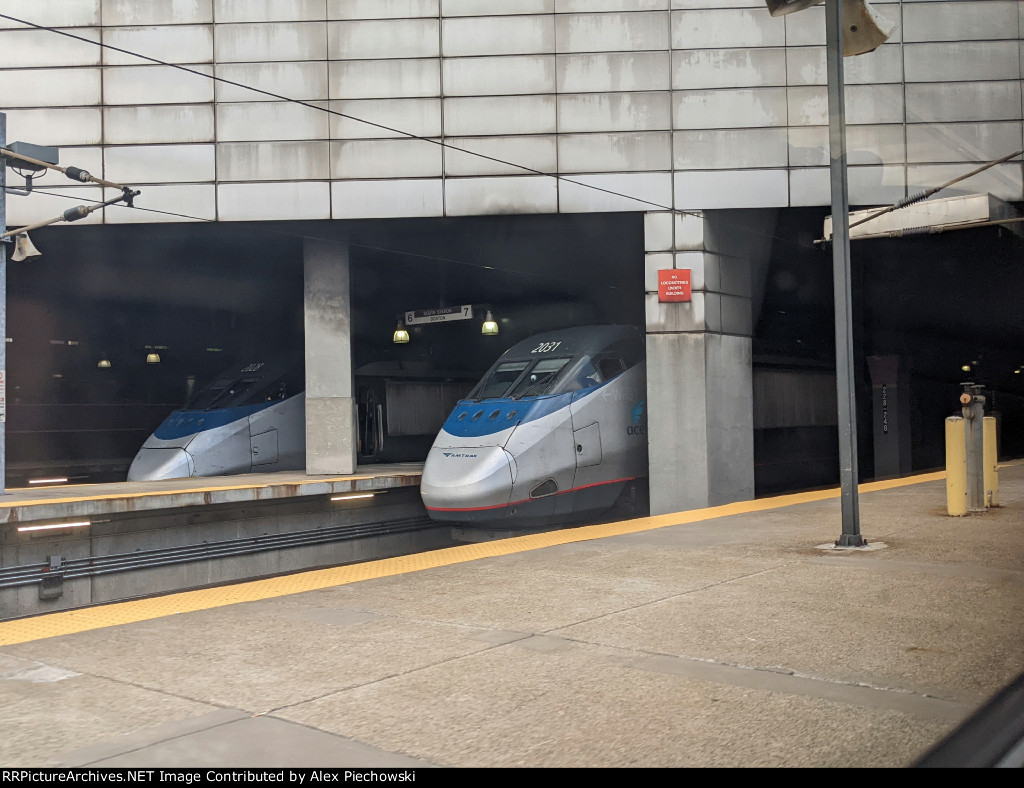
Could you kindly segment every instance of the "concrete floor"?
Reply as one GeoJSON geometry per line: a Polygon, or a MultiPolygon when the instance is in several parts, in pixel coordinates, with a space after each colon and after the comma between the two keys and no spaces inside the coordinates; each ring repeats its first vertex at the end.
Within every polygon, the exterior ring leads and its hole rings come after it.
{"type": "Polygon", "coordinates": [[[1000,508],[960,519],[945,515],[945,485],[941,479],[860,494],[861,528],[869,548],[836,550],[841,528],[838,499],[809,501],[686,523],[652,517],[613,536],[440,565],[431,568],[112,626],[0,647],[0,762],[3,766],[502,767],[907,767],[1024,667],[1024,463],[1000,469],[1000,508]]]}

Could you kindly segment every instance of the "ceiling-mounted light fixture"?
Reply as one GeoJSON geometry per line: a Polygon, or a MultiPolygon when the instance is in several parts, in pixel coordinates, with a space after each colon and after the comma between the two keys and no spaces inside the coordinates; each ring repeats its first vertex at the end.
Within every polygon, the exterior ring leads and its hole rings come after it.
{"type": "Polygon", "coordinates": [[[494,319],[491,311],[488,310],[480,332],[484,335],[497,335],[499,332],[499,328],[497,323],[494,319]]]}
{"type": "Polygon", "coordinates": [[[147,364],[158,364],[161,360],[159,354],[155,352],[151,352],[147,354],[146,360],[147,364]]]}
{"type": "Polygon", "coordinates": [[[112,367],[111,362],[107,356],[104,353],[99,361],[98,360],[97,368],[102,369],[108,369],[112,367]]]}
{"type": "Polygon", "coordinates": [[[403,321],[399,320],[397,324],[396,329],[393,335],[393,342],[397,344],[402,344],[407,343],[411,340],[409,334],[405,327],[403,321]]]}

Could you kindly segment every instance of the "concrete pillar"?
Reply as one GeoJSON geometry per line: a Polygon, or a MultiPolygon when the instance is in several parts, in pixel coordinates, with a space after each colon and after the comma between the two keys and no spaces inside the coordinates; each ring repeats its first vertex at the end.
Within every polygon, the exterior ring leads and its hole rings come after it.
{"type": "Polygon", "coordinates": [[[304,244],[304,308],[306,399],[306,473],[311,474],[350,474],[355,472],[357,447],[357,420],[352,377],[349,249],[347,243],[306,240],[304,244]]]}
{"type": "Polygon", "coordinates": [[[662,514],[754,498],[752,363],[753,295],[759,291],[771,246],[774,211],[721,211],[698,216],[649,213],[645,218],[646,267],[645,272],[647,343],[649,446],[651,514],[662,514]],[[659,301],[658,270],[690,269],[691,301],[677,302],[659,301]]]}

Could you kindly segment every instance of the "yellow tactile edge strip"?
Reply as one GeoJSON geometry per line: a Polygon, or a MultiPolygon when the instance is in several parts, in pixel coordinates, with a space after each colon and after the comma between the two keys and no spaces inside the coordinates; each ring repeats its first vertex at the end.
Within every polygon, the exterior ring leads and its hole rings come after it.
{"type": "MultiPolygon", "coordinates": [[[[702,509],[603,524],[527,535],[483,543],[469,544],[422,553],[227,585],[214,588],[174,593],[157,597],[47,614],[0,623],[0,647],[184,613],[306,592],[319,589],[559,545],[639,532],[677,525],[837,498],[841,495],[839,489],[828,489],[735,503],[702,509]]],[[[873,492],[945,479],[945,472],[940,471],[911,477],[860,484],[859,492],[873,492]]]]}

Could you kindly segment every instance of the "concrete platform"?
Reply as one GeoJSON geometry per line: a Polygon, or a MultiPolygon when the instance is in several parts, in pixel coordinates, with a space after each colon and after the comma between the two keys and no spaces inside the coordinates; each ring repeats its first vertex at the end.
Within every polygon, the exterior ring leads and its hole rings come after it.
{"type": "Polygon", "coordinates": [[[861,530],[871,549],[833,547],[841,529],[838,491],[825,491],[476,544],[226,587],[0,623],[0,762],[3,766],[260,767],[903,767],[915,760],[1024,668],[1024,464],[1000,468],[1000,508],[964,518],[947,517],[942,474],[862,486],[861,530]]]}
{"type": "Polygon", "coordinates": [[[284,472],[107,484],[67,485],[9,489],[0,498],[0,524],[115,514],[135,512],[168,510],[222,503],[240,503],[419,486],[423,463],[397,463],[361,466],[351,475],[308,475],[303,472],[284,472]]]}

